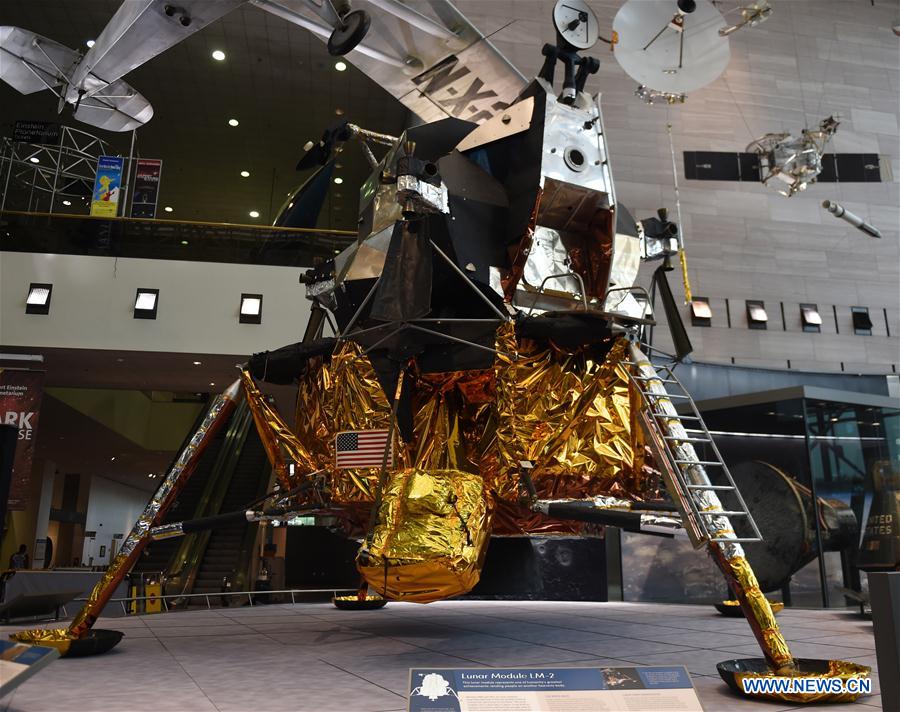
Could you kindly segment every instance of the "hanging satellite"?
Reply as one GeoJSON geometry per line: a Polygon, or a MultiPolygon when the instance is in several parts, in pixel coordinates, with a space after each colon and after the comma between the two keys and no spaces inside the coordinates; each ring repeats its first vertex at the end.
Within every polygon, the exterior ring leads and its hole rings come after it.
{"type": "Polygon", "coordinates": [[[740,9],[742,17],[741,21],[729,27],[720,28],[718,32],[720,36],[725,37],[746,26],[754,27],[765,21],[772,13],[772,8],[767,0],[759,0],[740,9]]]}
{"type": "Polygon", "coordinates": [[[746,151],[759,155],[761,182],[788,197],[806,189],[809,184],[816,182],[816,178],[823,171],[823,158],[825,146],[836,131],[840,122],[832,115],[820,122],[817,130],[803,129],[800,138],[787,133],[770,133],[756,139],[748,145],[746,151]]]}
{"type": "Polygon", "coordinates": [[[615,52],[616,59],[627,74],[640,84],[635,94],[648,103],[683,103],[687,93],[709,84],[722,74],[730,59],[729,41],[718,33],[727,25],[721,13],[707,0],[629,0],[621,8],[614,19],[613,28],[619,39],[615,52]]]}

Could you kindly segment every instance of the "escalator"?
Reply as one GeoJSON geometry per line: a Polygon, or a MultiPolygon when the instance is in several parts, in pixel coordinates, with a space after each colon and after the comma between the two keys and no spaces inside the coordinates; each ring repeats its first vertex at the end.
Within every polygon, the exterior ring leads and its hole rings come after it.
{"type": "MultiPolygon", "coordinates": [[[[243,523],[213,530],[210,534],[193,583],[192,593],[216,593],[222,590],[223,579],[228,579],[236,591],[248,588],[247,571],[252,545],[255,540],[258,523],[243,523]]],[[[252,420],[219,511],[223,513],[238,510],[265,493],[271,469],[264,448],[252,420]]]]}
{"type": "MultiPolygon", "coordinates": [[[[226,436],[226,428],[222,428],[214,437],[205,450],[194,472],[185,484],[177,499],[160,524],[167,524],[193,518],[198,508],[203,493],[213,473],[226,436]]],[[[132,575],[163,572],[168,570],[179,545],[178,539],[163,539],[149,544],[132,568],[132,575]]],[[[200,413],[196,422],[187,435],[180,452],[202,422],[206,414],[206,410],[200,413]]]]}

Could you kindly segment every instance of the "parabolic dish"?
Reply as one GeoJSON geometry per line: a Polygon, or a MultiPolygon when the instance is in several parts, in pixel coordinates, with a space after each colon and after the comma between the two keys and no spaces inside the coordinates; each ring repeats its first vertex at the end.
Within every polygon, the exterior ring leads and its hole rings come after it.
{"type": "Polygon", "coordinates": [[[678,11],[676,0],[628,0],[616,14],[612,27],[619,37],[614,53],[619,64],[628,75],[640,84],[660,92],[683,93],[693,91],[709,84],[722,74],[731,58],[728,38],[718,36],[718,29],[726,26],[725,19],[708,0],[696,0],[696,8],[692,13],[684,15],[684,36],[682,62],[679,69],[680,32],[668,26],[678,11]],[[663,33],[645,49],[643,48],[665,27],[663,33]]]}

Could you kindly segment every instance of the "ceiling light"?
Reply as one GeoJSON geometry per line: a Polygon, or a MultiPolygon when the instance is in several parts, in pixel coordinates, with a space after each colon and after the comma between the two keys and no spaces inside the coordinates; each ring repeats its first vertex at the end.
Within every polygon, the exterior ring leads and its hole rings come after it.
{"type": "Polygon", "coordinates": [[[250,177],[250,172],[246,170],[242,170],[240,173],[240,176],[244,178],[250,177]]]}
{"type": "Polygon", "coordinates": [[[261,324],[262,305],[263,295],[259,294],[251,294],[243,293],[241,297],[239,315],[239,323],[261,324]]]}
{"type": "Polygon", "coordinates": [[[155,474],[151,473],[149,475],[148,473],[148,478],[152,478],[151,479],[155,478],[155,474]]]}
{"type": "Polygon", "coordinates": [[[165,206],[164,209],[164,211],[169,213],[173,212],[173,208],[170,206],[165,206]]]}
{"type": "Polygon", "coordinates": [[[211,55],[213,59],[217,61],[221,61],[225,60],[226,56],[224,52],[220,50],[214,50],[211,55]]]}
{"type": "Polygon", "coordinates": [[[343,179],[340,177],[335,177],[333,182],[339,185],[343,183],[343,179]]]}
{"type": "Polygon", "coordinates": [[[186,246],[190,243],[186,240],[181,240],[181,245],[186,246]]]}
{"type": "Polygon", "coordinates": [[[210,382],[209,385],[210,386],[215,386],[215,383],[214,382],[210,382]]]}
{"type": "Polygon", "coordinates": [[[259,213],[259,212],[255,210],[251,210],[248,215],[252,218],[258,218],[260,214],[259,213]]]}
{"type": "Polygon", "coordinates": [[[234,118],[232,118],[228,120],[228,124],[233,127],[237,127],[239,125],[239,121],[234,118]]]}
{"type": "Polygon", "coordinates": [[[29,159],[32,163],[36,164],[40,163],[40,162],[39,158],[33,156],[29,159]]]}
{"type": "Polygon", "coordinates": [[[63,200],[62,203],[65,206],[71,206],[71,201],[67,200],[63,200]]]}
{"type": "Polygon", "coordinates": [[[159,289],[138,288],[134,308],[134,318],[145,319],[156,319],[157,314],[159,289]]]}
{"type": "Polygon", "coordinates": [[[337,61],[334,66],[335,70],[342,72],[346,70],[347,69],[347,65],[345,62],[341,61],[337,61]]]}
{"type": "Polygon", "coordinates": [[[92,48],[94,45],[96,40],[90,39],[86,41],[86,45],[88,48],[92,48]]]}
{"type": "Polygon", "coordinates": [[[335,111],[335,115],[340,116],[341,116],[344,114],[344,110],[341,108],[336,108],[335,111]]]}
{"type": "Polygon", "coordinates": [[[49,308],[52,291],[52,284],[40,283],[30,283],[29,290],[26,300],[26,314],[49,314],[49,308]]]}
{"type": "Polygon", "coordinates": [[[202,362],[198,360],[194,361],[193,360],[193,365],[197,366],[202,365],[202,362]]]}
{"type": "Polygon", "coordinates": [[[110,459],[110,461],[115,461],[116,459],[115,455],[114,457],[113,455],[110,459]]]}

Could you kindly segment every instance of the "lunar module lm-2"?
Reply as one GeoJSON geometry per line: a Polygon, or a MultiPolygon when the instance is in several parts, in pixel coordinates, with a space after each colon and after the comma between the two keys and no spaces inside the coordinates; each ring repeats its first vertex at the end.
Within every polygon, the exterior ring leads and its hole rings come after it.
{"type": "MultiPolygon", "coordinates": [[[[57,640],[63,648],[85,638],[115,586],[149,540],[225,523],[229,516],[258,520],[320,513],[339,517],[347,534],[362,540],[356,561],[367,591],[390,600],[425,603],[466,593],[477,583],[491,534],[578,533],[587,522],[664,536],[687,535],[696,548],[705,547],[725,576],[763,650],[765,661],[732,669],[732,675],[819,673],[793,658],[741,547],[760,534],[697,409],[668,364],[655,364],[641,351],[640,327],[651,322],[646,291],[634,284],[642,260],[668,260],[682,249],[678,228],[662,214],[636,223],[616,198],[599,98],[585,94],[585,84],[600,63],[577,53],[597,41],[597,20],[584,2],[565,0],[555,10],[557,43],[543,47],[543,70],[514,100],[481,124],[450,117],[411,128],[396,139],[345,124],[310,149],[325,164],[349,137],[391,145],[381,161],[366,150],[374,171],[360,190],[359,237],[349,249],[302,275],[313,311],[303,342],[252,357],[238,382],[217,399],[84,608],[67,630],[18,633],[18,640],[57,640]],[[246,398],[280,485],[263,506],[203,521],[158,526],[203,448],[242,393],[246,398]],[[293,430],[263,397],[254,380],[298,384],[296,421],[293,430]],[[322,337],[323,325],[334,316],[337,337],[322,337]],[[553,86],[558,64],[564,65],[561,92],[553,86]]],[[[449,79],[454,65],[434,67],[421,81],[424,95],[449,79]]],[[[824,672],[863,675],[868,669],[830,660],[824,672]]],[[[658,284],[672,325],[678,316],[663,278],[658,284]]]]}

